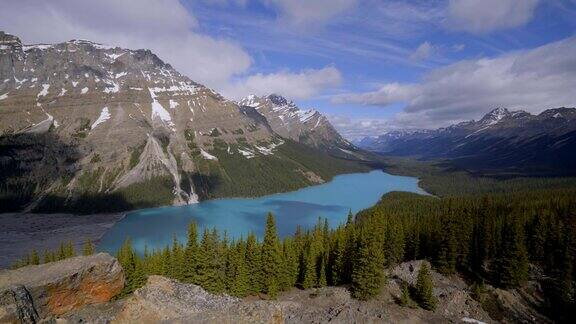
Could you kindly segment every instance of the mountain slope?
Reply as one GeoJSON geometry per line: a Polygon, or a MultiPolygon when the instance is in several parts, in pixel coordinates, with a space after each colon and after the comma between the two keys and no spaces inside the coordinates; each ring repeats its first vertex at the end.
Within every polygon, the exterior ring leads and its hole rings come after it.
{"type": "Polygon", "coordinates": [[[78,40],[52,45],[22,45],[19,38],[0,32],[0,162],[4,167],[1,173],[0,195],[3,205],[18,209],[40,210],[85,209],[92,212],[112,208],[127,209],[160,205],[193,203],[200,199],[235,196],[252,196],[295,189],[330,179],[334,174],[366,169],[357,163],[340,159],[276,133],[266,118],[250,107],[242,107],[182,75],[148,50],[130,50],[78,40]],[[103,203],[112,198],[118,199],[116,204],[103,203]]]}
{"type": "Polygon", "coordinates": [[[576,175],[576,108],[549,109],[537,115],[533,115],[523,111],[510,111],[504,108],[498,108],[491,111],[478,121],[470,121],[435,130],[401,131],[392,131],[375,138],[366,138],[358,143],[361,147],[394,156],[417,156],[427,159],[439,158],[448,159],[455,166],[484,173],[539,175],[576,175]]]}
{"type": "Polygon", "coordinates": [[[263,97],[251,95],[241,100],[239,104],[244,107],[249,107],[253,108],[267,120],[272,130],[281,136],[324,151],[348,157],[355,157],[353,151],[357,150],[351,143],[346,140],[335,130],[326,117],[317,111],[312,109],[308,110],[301,110],[294,102],[290,101],[283,97],[272,93],[271,95],[263,97]]]}

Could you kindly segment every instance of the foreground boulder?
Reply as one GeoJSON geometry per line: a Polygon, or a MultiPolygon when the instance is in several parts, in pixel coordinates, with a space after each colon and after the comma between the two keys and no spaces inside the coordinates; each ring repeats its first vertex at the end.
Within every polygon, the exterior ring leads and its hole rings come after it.
{"type": "Polygon", "coordinates": [[[98,303],[107,302],[121,291],[124,285],[124,276],[122,268],[116,259],[105,253],[100,253],[90,256],[76,257],[57,262],[23,267],[15,270],[0,270],[0,323],[7,322],[32,322],[36,320],[60,315],[82,306],[98,303]]]}

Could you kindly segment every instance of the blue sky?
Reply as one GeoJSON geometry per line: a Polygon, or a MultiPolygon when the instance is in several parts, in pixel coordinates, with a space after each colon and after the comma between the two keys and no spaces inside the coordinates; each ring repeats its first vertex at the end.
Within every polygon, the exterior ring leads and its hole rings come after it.
{"type": "Polygon", "coordinates": [[[98,1],[56,0],[40,4],[31,0],[14,1],[0,0],[4,14],[0,13],[0,28],[20,36],[26,42],[52,42],[81,38],[129,47],[150,48],[183,73],[235,100],[252,92],[260,95],[276,92],[296,101],[303,108],[314,107],[326,114],[340,131],[349,138],[380,134],[388,129],[407,128],[430,128],[479,117],[493,108],[501,106],[535,112],[558,106],[576,106],[576,43],[576,0],[416,0],[412,1],[362,0],[105,0],[98,1]],[[31,18],[39,23],[25,25],[31,18]]]}

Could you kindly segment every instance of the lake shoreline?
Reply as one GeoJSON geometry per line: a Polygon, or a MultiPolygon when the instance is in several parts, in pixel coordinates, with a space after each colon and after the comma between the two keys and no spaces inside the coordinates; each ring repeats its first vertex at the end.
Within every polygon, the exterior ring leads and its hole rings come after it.
{"type": "Polygon", "coordinates": [[[175,238],[183,242],[186,238],[188,225],[193,221],[198,225],[199,231],[216,229],[221,233],[225,233],[232,239],[243,237],[251,233],[259,237],[263,236],[266,214],[271,213],[276,217],[277,233],[281,237],[293,234],[299,226],[303,231],[312,228],[317,224],[319,218],[326,219],[332,228],[345,223],[349,210],[354,213],[372,206],[380,200],[383,194],[392,191],[403,191],[426,195],[426,191],[419,187],[417,177],[392,175],[380,169],[374,169],[369,172],[361,172],[337,175],[329,182],[285,193],[277,193],[255,198],[230,198],[206,200],[195,204],[180,206],[170,206],[137,210],[129,213],[125,219],[118,223],[106,233],[97,250],[113,252],[119,248],[126,237],[131,237],[135,250],[142,252],[145,248],[152,249],[164,248],[167,244],[171,244],[175,238]]]}
{"type": "Polygon", "coordinates": [[[36,249],[41,257],[44,249],[56,250],[62,242],[72,241],[77,254],[81,253],[82,246],[85,241],[90,240],[96,245],[108,230],[125,217],[127,213],[116,213],[80,215],[60,213],[56,214],[26,213],[1,213],[0,218],[0,269],[7,268],[12,264],[36,249]]]}

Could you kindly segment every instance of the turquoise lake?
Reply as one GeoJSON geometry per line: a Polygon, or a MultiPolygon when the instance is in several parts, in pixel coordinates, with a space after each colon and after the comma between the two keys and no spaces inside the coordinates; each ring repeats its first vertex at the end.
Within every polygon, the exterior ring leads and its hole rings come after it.
{"type": "Polygon", "coordinates": [[[201,231],[206,227],[217,228],[220,233],[226,231],[231,238],[245,236],[252,230],[260,238],[263,234],[265,219],[268,211],[274,214],[279,235],[283,237],[294,233],[298,224],[304,229],[314,227],[319,217],[327,218],[330,226],[335,227],[345,222],[349,209],[354,213],[371,206],[375,204],[383,194],[392,191],[403,191],[425,193],[418,185],[418,178],[391,175],[378,170],[365,173],[356,173],[336,176],[332,181],[320,185],[308,187],[293,192],[281,193],[255,198],[238,198],[204,201],[197,204],[174,207],[163,207],[140,210],[129,213],[106,233],[98,245],[98,250],[114,253],[128,236],[136,249],[142,253],[145,245],[150,249],[161,248],[171,243],[175,234],[181,242],[186,242],[186,231],[189,223],[194,220],[199,226],[201,231]]]}

